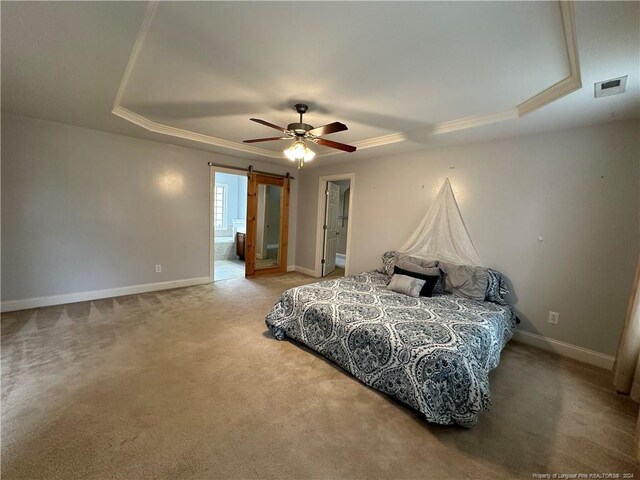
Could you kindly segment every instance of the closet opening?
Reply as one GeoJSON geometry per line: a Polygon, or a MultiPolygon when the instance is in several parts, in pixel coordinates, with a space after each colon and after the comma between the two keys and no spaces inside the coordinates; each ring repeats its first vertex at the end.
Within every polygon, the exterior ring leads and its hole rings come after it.
{"type": "Polygon", "coordinates": [[[350,227],[352,220],[352,205],[354,174],[342,174],[320,177],[318,228],[317,260],[316,267],[316,276],[343,276],[349,274],[350,227]]]}

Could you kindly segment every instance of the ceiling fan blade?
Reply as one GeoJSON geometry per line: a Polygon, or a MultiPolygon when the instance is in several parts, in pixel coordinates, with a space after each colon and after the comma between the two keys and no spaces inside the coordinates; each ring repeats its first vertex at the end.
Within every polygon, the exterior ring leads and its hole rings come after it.
{"type": "Polygon", "coordinates": [[[314,140],[314,143],[325,146],[337,149],[348,152],[352,152],[356,151],[356,147],[349,145],[320,138],[314,140]]]}
{"type": "Polygon", "coordinates": [[[338,122],[335,122],[319,127],[312,129],[307,133],[317,136],[321,136],[329,134],[347,130],[348,129],[346,125],[342,123],[338,122]]]}
{"type": "Polygon", "coordinates": [[[243,140],[243,143],[253,143],[270,141],[281,140],[287,140],[291,138],[289,137],[269,137],[267,138],[262,138],[246,140],[243,140]]]}
{"type": "Polygon", "coordinates": [[[263,120],[254,118],[250,118],[250,120],[256,122],[274,129],[279,130],[285,133],[288,131],[284,128],[271,123],[263,120]]]}

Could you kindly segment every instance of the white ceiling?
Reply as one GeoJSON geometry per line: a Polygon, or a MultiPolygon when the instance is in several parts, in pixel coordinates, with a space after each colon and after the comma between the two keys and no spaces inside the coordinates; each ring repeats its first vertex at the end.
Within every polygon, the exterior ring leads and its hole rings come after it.
{"type": "MultiPolygon", "coordinates": [[[[637,2],[583,2],[573,5],[583,88],[525,116],[455,132],[433,135],[433,125],[510,110],[570,74],[559,3],[545,2],[160,2],[136,50],[134,46],[148,6],[141,2],[4,2],[2,6],[2,108],[6,111],[93,128],[201,148],[240,157],[286,164],[286,159],[262,157],[259,150],[246,152],[146,131],[110,113],[122,81],[120,106],[155,123],[240,144],[246,138],[278,136],[276,131],[247,120],[253,116],[284,126],[297,120],[292,104],[302,101],[312,106],[304,121],[317,126],[337,120],[347,124],[350,130],[327,137],[333,140],[364,145],[369,139],[402,132],[404,141],[318,159],[315,164],[347,160],[603,122],[607,120],[638,117],[640,8],[637,2]],[[626,94],[593,99],[593,82],[629,74],[626,94]],[[122,82],[132,51],[137,51],[126,82],[122,82]]],[[[284,141],[257,144],[267,156],[287,146],[284,141]]],[[[314,145],[319,155],[335,151],[314,145]]]]}

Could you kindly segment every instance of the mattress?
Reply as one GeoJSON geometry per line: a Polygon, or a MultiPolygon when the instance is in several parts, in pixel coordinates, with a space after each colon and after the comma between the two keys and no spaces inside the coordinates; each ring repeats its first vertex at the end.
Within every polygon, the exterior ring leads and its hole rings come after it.
{"type": "Polygon", "coordinates": [[[284,292],[266,317],[266,323],[272,334],[281,341],[287,338],[303,343],[342,368],[367,385],[391,396],[424,414],[429,422],[449,425],[474,426],[481,412],[490,408],[489,372],[498,365],[501,351],[515,331],[515,316],[510,306],[471,300],[452,295],[413,298],[387,289],[388,275],[375,271],[297,287],[284,292]]]}

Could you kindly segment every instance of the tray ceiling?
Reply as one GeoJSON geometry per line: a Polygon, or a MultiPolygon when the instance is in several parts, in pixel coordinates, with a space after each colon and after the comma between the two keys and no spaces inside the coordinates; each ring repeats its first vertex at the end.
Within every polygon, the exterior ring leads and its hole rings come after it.
{"type": "Polygon", "coordinates": [[[575,15],[566,16],[559,2],[161,2],[5,2],[2,17],[2,110],[237,156],[288,164],[281,154],[286,142],[243,145],[242,139],[269,136],[275,132],[247,120],[255,116],[283,126],[296,120],[293,104],[302,101],[311,107],[304,120],[316,126],[335,121],[347,123],[349,130],[328,138],[358,146],[359,152],[348,154],[313,146],[325,163],[540,131],[638,116],[638,59],[637,38],[640,10],[636,2],[591,2],[574,4],[575,15]],[[593,100],[592,82],[629,74],[626,94],[593,100]],[[581,70],[584,89],[565,95],[579,86],[581,70]]]}
{"type": "MultiPolygon", "coordinates": [[[[304,120],[316,126],[338,120],[348,124],[350,130],[330,137],[338,141],[359,144],[393,134],[430,130],[433,126],[462,118],[504,112],[571,75],[560,6],[555,2],[517,3],[433,3],[429,2],[375,3],[248,3],[162,3],[150,10],[148,28],[140,33],[139,46],[124,82],[119,105],[152,122],[244,145],[242,139],[272,135],[272,131],[248,121],[249,116],[259,117],[284,126],[297,118],[291,107],[300,100],[312,105],[304,120]]],[[[281,153],[283,142],[271,142],[252,147],[281,153]]],[[[332,150],[316,147],[320,154],[332,150]]]]}

